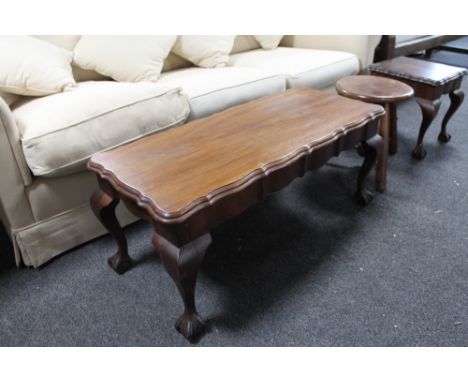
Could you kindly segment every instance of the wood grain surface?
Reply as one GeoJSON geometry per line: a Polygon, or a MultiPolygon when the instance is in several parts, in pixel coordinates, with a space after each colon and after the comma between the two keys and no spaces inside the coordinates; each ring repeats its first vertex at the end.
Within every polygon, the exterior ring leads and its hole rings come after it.
{"type": "Polygon", "coordinates": [[[372,102],[381,104],[397,102],[401,102],[412,97],[414,93],[413,89],[408,85],[400,81],[388,78],[369,75],[355,75],[342,78],[336,84],[337,93],[350,98],[357,99],[367,102],[372,102]]]}
{"type": "Polygon", "coordinates": [[[110,151],[95,154],[88,163],[88,168],[110,183],[122,196],[130,199],[150,214],[153,220],[163,223],[179,223],[195,212],[221,198],[236,193],[256,180],[282,168],[294,161],[333,141],[338,140],[384,115],[384,109],[380,106],[357,101],[311,89],[300,88],[265,97],[161,133],[150,136],[110,151]]]}

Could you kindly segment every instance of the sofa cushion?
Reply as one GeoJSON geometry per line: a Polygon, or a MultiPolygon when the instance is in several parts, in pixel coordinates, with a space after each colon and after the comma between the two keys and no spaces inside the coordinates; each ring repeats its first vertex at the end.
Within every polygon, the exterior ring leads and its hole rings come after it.
{"type": "Polygon", "coordinates": [[[156,82],[162,69],[164,61],[168,55],[178,36],[133,36],[82,36],[74,49],[74,63],[81,68],[88,70],[93,70],[101,74],[122,82],[156,82]]]}
{"type": "Polygon", "coordinates": [[[254,37],[260,44],[263,49],[273,49],[277,48],[281,41],[284,36],[285,35],[255,35],[254,37]]]}
{"type": "Polygon", "coordinates": [[[192,68],[183,69],[162,74],[158,83],[167,87],[181,87],[188,96],[191,108],[189,120],[195,119],[207,116],[233,106],[264,96],[280,92],[285,90],[285,81],[284,76],[271,73],[250,68],[238,68],[228,67],[214,69],[192,68]]]}
{"type": "Polygon", "coordinates": [[[236,35],[179,35],[172,50],[174,53],[200,67],[208,68],[223,67],[227,65],[229,61],[229,55],[233,47],[233,46],[236,35]]]}
{"type": "Polygon", "coordinates": [[[260,43],[259,43],[253,35],[237,35],[235,39],[233,47],[231,51],[231,54],[233,54],[251,50],[256,49],[260,49],[261,47],[260,43]]]}
{"type": "MultiPolygon", "coordinates": [[[[72,53],[81,36],[79,35],[35,35],[31,36],[49,43],[67,50],[72,53]]],[[[109,80],[110,78],[102,75],[94,71],[86,70],[72,64],[73,75],[76,81],[77,82],[97,80],[109,80]]]]}
{"type": "Polygon", "coordinates": [[[71,62],[72,60],[72,53],[66,50],[28,36],[0,36],[0,90],[9,93],[30,96],[38,96],[51,94],[60,92],[74,88],[76,84],[72,74],[71,62]]]}
{"type": "Polygon", "coordinates": [[[32,172],[37,176],[58,176],[84,170],[87,159],[96,152],[116,147],[144,136],[183,123],[189,114],[189,106],[185,95],[178,89],[169,90],[155,83],[121,83],[108,81],[79,83],[76,91],[63,93],[16,103],[13,112],[19,131],[26,160],[32,172]]]}
{"type": "Polygon", "coordinates": [[[184,68],[188,67],[192,67],[193,65],[192,63],[173,53],[170,53],[166,58],[164,61],[164,66],[163,64],[162,72],[165,72],[184,68]]]}
{"type": "Polygon", "coordinates": [[[1,98],[5,101],[8,106],[11,106],[14,102],[18,101],[21,97],[22,96],[10,93],[5,93],[0,91],[0,98],[1,98]]]}
{"type": "Polygon", "coordinates": [[[233,67],[253,68],[265,70],[286,76],[288,88],[303,86],[320,89],[335,83],[339,79],[345,76],[358,73],[359,69],[359,62],[357,56],[353,54],[344,52],[320,50],[279,47],[273,50],[267,50],[259,49],[235,54],[230,56],[230,65],[233,67]]]}

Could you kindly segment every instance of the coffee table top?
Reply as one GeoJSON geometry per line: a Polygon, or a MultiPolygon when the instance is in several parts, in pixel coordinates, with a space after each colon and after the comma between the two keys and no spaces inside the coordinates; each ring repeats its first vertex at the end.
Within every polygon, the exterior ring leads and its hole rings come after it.
{"type": "Polygon", "coordinates": [[[390,76],[409,80],[433,86],[439,86],[465,75],[468,73],[467,69],[454,66],[401,56],[399,57],[374,64],[369,67],[370,72],[379,73],[390,76]]]}
{"type": "Polygon", "coordinates": [[[399,81],[387,78],[368,75],[355,75],[342,78],[337,82],[336,87],[339,94],[350,98],[362,100],[368,102],[373,102],[381,104],[385,103],[400,102],[412,97],[414,93],[413,89],[408,85],[399,81]]]}
{"type": "Polygon", "coordinates": [[[130,198],[149,212],[154,219],[164,223],[174,223],[183,221],[197,211],[222,198],[248,188],[249,184],[267,175],[271,172],[288,166],[292,161],[309,154],[315,148],[333,141],[353,130],[364,126],[369,122],[385,114],[381,106],[356,101],[311,89],[300,88],[269,96],[229,109],[206,118],[193,121],[179,127],[147,137],[112,150],[94,155],[88,163],[88,168],[109,182],[121,194],[130,198]]]}

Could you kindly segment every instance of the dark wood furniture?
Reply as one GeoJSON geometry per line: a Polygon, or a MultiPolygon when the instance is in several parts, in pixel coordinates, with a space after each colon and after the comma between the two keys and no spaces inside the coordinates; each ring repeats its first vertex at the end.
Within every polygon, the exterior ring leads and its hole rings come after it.
{"type": "Polygon", "coordinates": [[[388,152],[392,153],[396,153],[396,107],[397,103],[407,100],[413,96],[413,89],[409,86],[399,81],[390,79],[367,75],[357,75],[345,77],[339,80],[336,85],[336,89],[339,94],[346,97],[372,103],[376,103],[385,107],[386,115],[381,124],[380,129],[380,134],[383,138],[384,142],[384,150],[381,161],[377,164],[376,185],[376,189],[381,192],[385,192],[387,175],[387,166],[388,152]]]}
{"type": "Polygon", "coordinates": [[[153,244],[163,264],[174,281],[182,297],[185,310],[176,323],[176,329],[191,341],[202,332],[203,324],[196,310],[194,293],[198,269],[211,240],[209,229],[216,223],[234,217],[269,194],[281,189],[308,170],[317,169],[343,150],[353,148],[359,141],[364,145],[365,159],[358,175],[356,200],[363,204],[369,202],[371,195],[364,187],[364,181],[383,148],[382,139],[377,135],[379,120],[384,114],[384,108],[309,89],[296,89],[263,98],[140,140],[107,152],[94,155],[88,163],[88,169],[97,173],[100,189],[92,195],[91,205],[96,215],[117,241],[119,251],[107,261],[116,272],[123,273],[131,267],[132,261],[128,254],[125,236],[115,216],[115,209],[120,199],[135,216],[152,222],[154,229],[153,244]]]}
{"type": "Polygon", "coordinates": [[[379,44],[376,49],[374,58],[376,62],[387,60],[392,58],[414,54],[423,51],[429,51],[446,43],[460,38],[465,36],[459,35],[430,35],[420,36],[416,38],[398,43],[396,40],[396,35],[383,35],[379,44]]]}
{"type": "Polygon", "coordinates": [[[462,82],[463,76],[468,73],[467,69],[423,60],[405,57],[400,57],[371,65],[368,70],[374,75],[382,76],[399,80],[404,82],[414,89],[415,98],[421,109],[423,117],[416,145],[411,155],[417,159],[422,159],[426,156],[426,152],[423,146],[424,135],[437,114],[441,103],[440,99],[442,95],[449,94],[451,102],[450,106],[442,122],[441,132],[438,137],[440,142],[445,143],[449,141],[451,137],[447,132],[446,127],[450,119],[459,107],[463,101],[464,94],[460,87],[462,82]]]}

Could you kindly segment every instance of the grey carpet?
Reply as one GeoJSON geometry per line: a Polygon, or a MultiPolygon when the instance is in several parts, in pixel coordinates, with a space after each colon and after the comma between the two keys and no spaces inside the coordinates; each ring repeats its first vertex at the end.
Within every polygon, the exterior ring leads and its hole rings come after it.
{"type": "MultiPolygon", "coordinates": [[[[464,103],[453,119],[449,129],[453,137],[448,145],[439,144],[436,139],[441,120],[449,102],[444,99],[439,115],[426,137],[427,159],[419,163],[410,158],[421,117],[417,104],[411,101],[399,107],[399,153],[389,159],[388,192],[376,195],[369,207],[359,208],[351,201],[360,158],[353,152],[347,152],[318,171],[310,173],[236,218],[213,228],[213,242],[202,265],[197,288],[197,300],[200,313],[208,322],[209,332],[197,343],[201,346],[468,346],[468,101],[464,103]]],[[[114,242],[107,236],[84,245],[56,259],[40,269],[17,269],[12,265],[10,245],[4,237],[0,239],[2,258],[0,277],[0,345],[10,346],[192,346],[174,330],[174,322],[182,310],[181,299],[150,244],[151,227],[142,221],[126,228],[131,254],[138,264],[124,276],[118,276],[107,266],[106,259],[114,252],[114,242]]],[[[463,90],[468,90],[466,78],[463,90]]]]}

